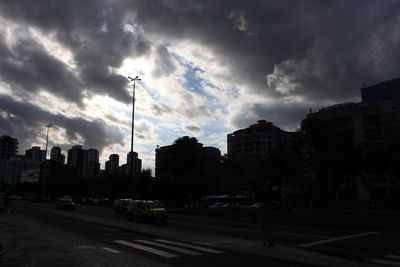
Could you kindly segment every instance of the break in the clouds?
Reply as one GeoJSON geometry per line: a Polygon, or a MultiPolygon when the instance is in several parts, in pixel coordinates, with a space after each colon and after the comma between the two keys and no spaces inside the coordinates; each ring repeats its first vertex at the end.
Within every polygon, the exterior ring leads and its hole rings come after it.
{"type": "Polygon", "coordinates": [[[398,76],[400,60],[399,46],[400,2],[396,0],[364,0],[312,1],[307,0],[253,1],[226,0],[222,1],[201,0],[107,1],[18,1],[6,0],[0,2],[0,92],[2,96],[2,112],[0,130],[2,134],[13,134],[28,146],[35,141],[23,129],[34,129],[50,120],[59,120],[58,142],[67,144],[73,140],[111,152],[111,148],[125,153],[128,149],[121,145],[129,143],[130,110],[132,84],[125,77],[139,75],[142,79],[136,87],[137,126],[135,149],[142,153],[145,166],[151,167],[155,146],[168,144],[181,135],[192,134],[207,145],[223,146],[221,136],[240,127],[245,127],[260,119],[268,120],[285,129],[296,129],[310,108],[317,108],[331,103],[359,100],[359,89],[363,83],[369,84],[398,76]],[[34,120],[24,122],[23,103],[37,115],[34,120]],[[93,128],[101,133],[92,138],[93,128]],[[47,105],[43,95],[52,101],[47,105]]]}

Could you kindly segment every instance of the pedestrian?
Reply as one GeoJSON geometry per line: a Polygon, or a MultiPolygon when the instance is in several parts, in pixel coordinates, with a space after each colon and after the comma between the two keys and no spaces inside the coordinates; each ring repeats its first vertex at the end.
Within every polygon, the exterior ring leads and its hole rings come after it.
{"type": "Polygon", "coordinates": [[[266,203],[262,203],[260,207],[260,218],[262,229],[262,236],[263,246],[266,246],[268,242],[268,246],[273,246],[272,238],[273,232],[273,224],[272,220],[270,207],[266,203]]]}

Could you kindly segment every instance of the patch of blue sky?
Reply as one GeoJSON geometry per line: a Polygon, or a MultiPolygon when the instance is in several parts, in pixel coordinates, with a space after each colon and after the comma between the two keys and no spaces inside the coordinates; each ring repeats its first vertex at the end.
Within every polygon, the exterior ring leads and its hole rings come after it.
{"type": "MultiPolygon", "coordinates": [[[[206,137],[211,135],[215,135],[219,137],[219,139],[222,138],[227,137],[225,136],[233,130],[225,126],[225,122],[224,118],[218,118],[220,119],[212,120],[208,121],[205,125],[201,126],[204,133],[203,136],[206,137]]],[[[209,145],[213,145],[217,146],[218,145],[218,141],[213,142],[215,143],[209,143],[209,145]]]]}
{"type": "Polygon", "coordinates": [[[206,96],[208,100],[205,104],[211,111],[215,111],[218,108],[222,108],[217,97],[205,91],[203,86],[208,86],[216,90],[221,90],[220,88],[209,81],[201,77],[200,73],[204,73],[204,71],[198,67],[185,61],[177,55],[179,63],[183,65],[186,69],[185,73],[180,81],[183,87],[197,94],[201,95],[206,96]]]}

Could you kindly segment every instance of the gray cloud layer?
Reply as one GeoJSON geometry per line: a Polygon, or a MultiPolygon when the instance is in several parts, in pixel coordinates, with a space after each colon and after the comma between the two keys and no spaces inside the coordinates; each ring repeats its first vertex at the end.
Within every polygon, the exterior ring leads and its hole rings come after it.
{"type": "Polygon", "coordinates": [[[64,128],[68,139],[65,144],[69,146],[74,144],[80,136],[85,140],[83,145],[101,150],[108,145],[116,143],[123,145],[123,137],[120,131],[109,132],[106,128],[104,122],[99,120],[95,121],[90,121],[80,118],[71,118],[60,115],[50,113],[34,105],[16,101],[8,96],[0,95],[0,135],[6,134],[18,138],[20,143],[20,152],[28,148],[32,143],[36,143],[37,138],[44,129],[45,122],[53,122],[57,128],[64,128]]]}
{"type": "MultiPolygon", "coordinates": [[[[322,1],[303,0],[257,1],[224,0],[219,1],[205,0],[99,1],[37,1],[33,3],[27,0],[13,1],[0,1],[0,15],[27,27],[31,25],[54,37],[72,52],[77,68],[74,72],[57,59],[48,54],[40,45],[27,38],[11,48],[0,40],[0,79],[10,84],[17,95],[44,89],[75,103],[81,103],[84,94],[106,94],[127,103],[131,100],[125,88],[128,80],[110,70],[120,66],[127,55],[133,56],[147,54],[153,44],[139,31],[129,32],[124,28],[126,23],[136,27],[141,27],[146,34],[157,36],[161,40],[191,40],[202,43],[218,55],[220,63],[232,71],[229,80],[255,94],[272,97],[279,101],[284,97],[300,96],[308,103],[357,100],[362,82],[369,84],[397,76],[400,68],[399,1],[352,0],[322,1]]],[[[300,110],[307,110],[309,104],[299,104],[293,107],[276,105],[272,108],[261,104],[248,106],[250,116],[235,118],[236,125],[249,124],[260,118],[278,120],[282,124],[294,124],[300,110]]],[[[167,75],[176,69],[170,55],[163,45],[156,49],[158,56],[158,67],[152,75],[167,75]]],[[[153,107],[157,114],[173,112],[170,107],[160,104],[153,107]]],[[[201,113],[209,116],[202,106],[184,112],[189,115],[201,113]]],[[[11,125],[4,120],[3,125],[11,125]]]]}

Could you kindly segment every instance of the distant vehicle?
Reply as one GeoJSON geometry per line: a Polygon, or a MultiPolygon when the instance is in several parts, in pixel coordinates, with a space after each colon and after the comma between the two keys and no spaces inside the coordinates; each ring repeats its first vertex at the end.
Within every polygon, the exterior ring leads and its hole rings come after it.
{"type": "Polygon", "coordinates": [[[126,212],[127,210],[128,205],[132,202],[132,199],[115,199],[113,202],[113,207],[116,212],[126,212]]]}
{"type": "Polygon", "coordinates": [[[264,204],[260,202],[256,202],[258,203],[255,203],[250,206],[249,205],[249,209],[256,209],[261,208],[264,204]]]}
{"type": "Polygon", "coordinates": [[[212,204],[209,206],[207,207],[210,209],[226,209],[230,208],[230,204],[228,203],[217,202],[217,203],[212,204]]]}
{"type": "Polygon", "coordinates": [[[135,219],[139,219],[143,220],[147,222],[154,221],[160,221],[164,223],[167,221],[168,217],[167,211],[164,207],[164,204],[162,203],[149,200],[133,200],[127,207],[127,212],[128,218],[132,221],[135,219]]]}
{"type": "Polygon", "coordinates": [[[76,205],[72,200],[71,198],[58,198],[56,202],[56,209],[69,210],[74,210],[76,205]]]}

